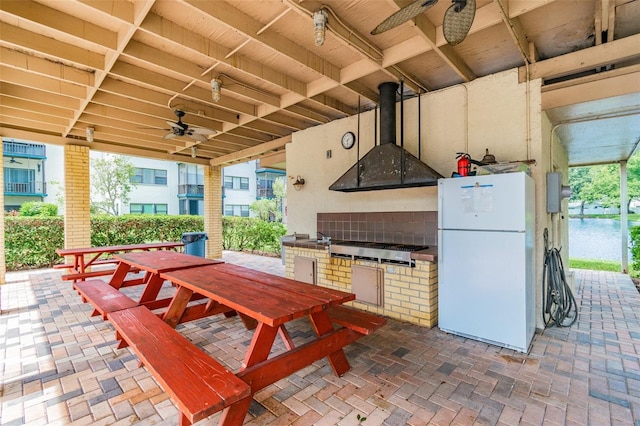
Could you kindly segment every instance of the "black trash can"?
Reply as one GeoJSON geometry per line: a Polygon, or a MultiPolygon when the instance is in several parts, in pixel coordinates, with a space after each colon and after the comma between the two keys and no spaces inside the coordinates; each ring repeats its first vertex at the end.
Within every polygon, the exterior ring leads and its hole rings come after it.
{"type": "Polygon", "coordinates": [[[185,253],[201,257],[205,257],[205,242],[208,238],[207,234],[203,232],[191,232],[189,233],[183,233],[181,241],[185,246],[185,253]]]}

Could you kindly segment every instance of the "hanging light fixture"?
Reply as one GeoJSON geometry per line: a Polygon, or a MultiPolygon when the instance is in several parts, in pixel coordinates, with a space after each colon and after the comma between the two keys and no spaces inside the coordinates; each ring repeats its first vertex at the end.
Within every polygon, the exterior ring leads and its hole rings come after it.
{"type": "Polygon", "coordinates": [[[221,93],[222,81],[216,78],[215,78],[211,80],[212,96],[214,102],[219,102],[221,97],[221,93]]]}
{"type": "Polygon", "coordinates": [[[314,40],[316,46],[323,46],[325,39],[326,25],[327,23],[328,15],[326,11],[321,9],[313,13],[314,31],[314,40]]]}
{"type": "Polygon", "coordinates": [[[196,145],[192,145],[194,146],[191,146],[191,156],[192,158],[196,158],[197,154],[197,150],[196,145]]]}
{"type": "Polygon", "coordinates": [[[86,138],[87,142],[93,142],[94,138],[94,128],[92,127],[87,127],[86,130],[86,138]]]}

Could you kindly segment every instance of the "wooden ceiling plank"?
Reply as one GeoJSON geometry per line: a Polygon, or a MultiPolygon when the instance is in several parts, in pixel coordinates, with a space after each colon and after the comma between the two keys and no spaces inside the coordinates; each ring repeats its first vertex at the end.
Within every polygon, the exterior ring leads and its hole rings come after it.
{"type": "MultiPolygon", "coordinates": [[[[111,117],[117,117],[123,120],[142,124],[148,126],[162,128],[168,127],[167,120],[175,121],[178,118],[171,116],[168,109],[149,105],[145,111],[135,108],[136,101],[123,98],[117,95],[100,92],[95,95],[92,103],[86,107],[86,111],[93,111],[98,107],[106,106],[111,117]]],[[[195,115],[189,114],[184,117],[184,122],[193,126],[205,127],[219,132],[223,129],[221,122],[205,120],[195,115]]]]}
{"type": "Polygon", "coordinates": [[[30,100],[13,98],[6,96],[0,91],[0,105],[5,105],[15,109],[19,109],[25,111],[32,111],[37,113],[49,115],[65,119],[69,119],[73,117],[73,110],[62,108],[48,104],[34,102],[30,100]]]}
{"type": "Polygon", "coordinates": [[[509,30],[510,33],[518,50],[523,57],[523,61],[530,63],[535,62],[535,58],[530,57],[530,43],[527,39],[524,29],[518,17],[510,18],[509,9],[509,4],[508,0],[493,0],[498,4],[500,13],[502,20],[509,30]]]}
{"type": "Polygon", "coordinates": [[[37,89],[22,87],[0,81],[0,93],[7,96],[17,99],[21,99],[47,105],[74,110],[79,107],[80,102],[79,99],[60,95],[56,95],[37,89]]]}
{"type": "Polygon", "coordinates": [[[284,148],[286,144],[291,142],[291,135],[288,135],[279,139],[265,143],[240,151],[228,155],[215,158],[210,161],[210,166],[216,166],[223,165],[254,156],[278,150],[284,148]]]}
{"type": "Polygon", "coordinates": [[[543,86],[542,91],[542,109],[544,110],[603,99],[635,93],[640,93],[640,64],[622,69],[607,71],[590,76],[552,85],[543,86]]]}
{"type": "MultiPolygon", "coordinates": [[[[549,79],[577,73],[595,68],[625,61],[640,57],[640,33],[610,42],[534,63],[530,65],[530,78],[533,79],[539,78],[544,79],[549,79]]],[[[526,79],[526,70],[522,67],[519,69],[521,82],[526,79]]]]}
{"type": "Polygon", "coordinates": [[[105,56],[101,54],[77,47],[68,43],[61,42],[6,23],[2,23],[2,40],[6,43],[22,49],[40,54],[55,62],[62,61],[86,69],[103,69],[105,62],[105,56]]]}
{"type": "Polygon", "coordinates": [[[436,29],[432,22],[428,19],[426,15],[422,14],[414,18],[415,23],[418,30],[423,39],[440,58],[461,78],[466,82],[473,80],[477,77],[450,45],[446,44],[438,46],[436,42],[436,29]]]}
{"type": "Polygon", "coordinates": [[[83,99],[87,94],[87,87],[39,75],[29,73],[13,68],[7,67],[0,63],[0,81],[16,85],[17,86],[26,87],[40,90],[55,94],[58,94],[79,99],[83,99]]]}
{"type": "Polygon", "coordinates": [[[137,30],[140,24],[151,8],[155,0],[142,0],[135,3],[133,21],[130,25],[125,26],[118,34],[118,39],[117,48],[106,56],[103,66],[99,70],[96,75],[96,80],[94,85],[90,87],[88,95],[83,101],[81,107],[77,112],[75,118],[66,130],[67,133],[74,127],[75,123],[80,117],[87,106],[108,74],[137,30]]]}
{"type": "Polygon", "coordinates": [[[115,49],[117,44],[117,34],[99,26],[67,14],[42,4],[30,0],[12,1],[3,0],[0,4],[0,10],[47,28],[51,28],[55,30],[69,35],[75,38],[88,41],[97,45],[103,46],[109,49],[115,49]]]}
{"type": "Polygon", "coordinates": [[[38,120],[34,120],[33,117],[24,118],[20,116],[6,115],[0,113],[0,122],[5,126],[9,126],[26,129],[38,129],[39,131],[53,133],[60,135],[65,126],[52,123],[44,122],[38,120]]]}
{"type": "Polygon", "coordinates": [[[2,47],[0,47],[0,56],[2,59],[2,65],[9,67],[43,76],[68,82],[69,83],[88,86],[93,84],[94,76],[92,72],[71,67],[65,64],[53,62],[49,60],[2,47]]]}

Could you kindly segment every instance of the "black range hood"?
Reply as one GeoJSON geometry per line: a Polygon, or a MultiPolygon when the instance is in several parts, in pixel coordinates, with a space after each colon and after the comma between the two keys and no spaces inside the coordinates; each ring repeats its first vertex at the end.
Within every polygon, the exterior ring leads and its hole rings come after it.
{"type": "Polygon", "coordinates": [[[396,125],[395,101],[398,84],[394,82],[380,84],[380,144],[376,146],[355,164],[328,188],[331,190],[345,192],[353,192],[416,187],[429,186],[435,186],[441,175],[407,151],[395,143],[396,125]]]}

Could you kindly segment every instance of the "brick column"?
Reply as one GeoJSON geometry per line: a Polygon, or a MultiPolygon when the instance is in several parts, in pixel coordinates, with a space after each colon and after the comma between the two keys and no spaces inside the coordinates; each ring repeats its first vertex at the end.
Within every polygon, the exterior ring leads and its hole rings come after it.
{"type": "Polygon", "coordinates": [[[65,145],[64,153],[65,193],[65,214],[64,218],[65,240],[65,248],[87,247],[91,246],[90,230],[90,177],[89,148],[84,146],[70,145],[65,145]]]}
{"type": "Polygon", "coordinates": [[[208,236],[208,240],[206,244],[206,256],[209,258],[222,258],[222,203],[221,168],[218,166],[204,166],[204,230],[208,236]]]}
{"type": "MultiPolygon", "coordinates": [[[[0,279],[0,285],[6,283],[6,278],[5,237],[5,226],[4,213],[0,217],[0,279]]],[[[2,207],[3,213],[4,211],[4,173],[0,173],[0,188],[2,188],[2,191],[0,191],[0,204],[2,207]]],[[[1,149],[0,152],[0,164],[3,164],[3,154],[1,149]]],[[[1,137],[0,140],[1,143],[1,137]]]]}

